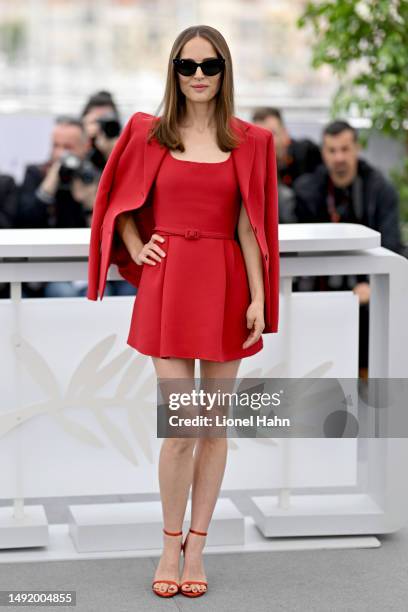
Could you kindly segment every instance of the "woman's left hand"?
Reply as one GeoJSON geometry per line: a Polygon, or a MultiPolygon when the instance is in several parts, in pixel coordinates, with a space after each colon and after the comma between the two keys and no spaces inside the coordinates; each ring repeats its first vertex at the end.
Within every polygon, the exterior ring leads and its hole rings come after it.
{"type": "Polygon", "coordinates": [[[265,327],[264,316],[264,303],[259,301],[252,301],[247,310],[246,316],[247,324],[248,329],[252,330],[243,344],[241,348],[245,349],[254,344],[260,338],[265,327]]]}

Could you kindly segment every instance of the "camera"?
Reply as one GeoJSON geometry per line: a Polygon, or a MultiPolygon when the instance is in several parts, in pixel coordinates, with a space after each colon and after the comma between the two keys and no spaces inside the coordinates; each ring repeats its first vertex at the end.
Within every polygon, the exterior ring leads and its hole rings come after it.
{"type": "Polygon", "coordinates": [[[98,123],[102,131],[108,139],[114,138],[120,135],[121,125],[116,114],[110,113],[112,114],[105,115],[97,119],[97,123],[98,123]]]}
{"type": "Polygon", "coordinates": [[[99,172],[89,160],[84,160],[71,153],[67,153],[61,158],[60,163],[59,175],[61,187],[70,188],[72,180],[75,178],[79,178],[84,184],[90,184],[96,181],[99,176],[99,172]]]}

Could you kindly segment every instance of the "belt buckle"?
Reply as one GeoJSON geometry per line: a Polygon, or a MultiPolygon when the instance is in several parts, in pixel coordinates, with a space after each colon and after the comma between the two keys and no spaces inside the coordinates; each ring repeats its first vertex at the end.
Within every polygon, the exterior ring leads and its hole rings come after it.
{"type": "Polygon", "coordinates": [[[200,237],[200,231],[196,229],[186,229],[184,235],[185,238],[188,239],[196,239],[200,237]]]}

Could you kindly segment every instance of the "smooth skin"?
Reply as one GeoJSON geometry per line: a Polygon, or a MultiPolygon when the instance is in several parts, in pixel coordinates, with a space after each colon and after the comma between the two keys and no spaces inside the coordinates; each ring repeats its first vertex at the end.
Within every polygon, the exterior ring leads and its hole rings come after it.
{"type": "MultiPolygon", "coordinates": [[[[159,463],[159,482],[163,511],[164,527],[169,531],[178,533],[182,528],[189,492],[192,485],[192,510],[190,526],[195,530],[207,532],[220,489],[225,470],[227,454],[227,438],[200,437],[196,438],[165,438],[161,447],[159,463]]],[[[178,75],[181,90],[185,94],[187,111],[184,123],[180,127],[185,148],[184,152],[170,152],[175,158],[184,160],[212,163],[225,161],[231,153],[222,151],[218,148],[214,121],[215,97],[220,84],[221,74],[207,77],[198,67],[196,73],[190,77],[178,75]],[[192,87],[198,83],[207,85],[205,89],[197,90],[192,87]]],[[[246,267],[251,297],[251,301],[246,314],[247,327],[250,331],[242,347],[248,348],[259,339],[265,326],[264,315],[264,290],[261,254],[244,207],[242,204],[237,227],[238,235],[246,267]]],[[[206,540],[205,536],[189,533],[181,578],[179,574],[180,547],[182,536],[169,536],[163,533],[164,548],[153,580],[172,579],[179,583],[188,580],[207,580],[203,565],[202,553],[206,540]]],[[[117,228],[134,261],[140,265],[154,265],[166,256],[166,238],[154,233],[146,244],[142,242],[135,223],[130,213],[125,212],[118,216],[117,228]]],[[[161,378],[184,379],[187,387],[194,384],[195,359],[167,358],[152,357],[157,376],[161,378]]],[[[235,379],[242,359],[220,362],[200,359],[200,378],[235,379]]],[[[198,36],[186,43],[180,56],[200,62],[207,58],[217,57],[215,49],[209,41],[198,36]]],[[[157,583],[154,588],[162,592],[175,592],[176,586],[165,583],[157,583]]],[[[207,590],[203,584],[184,585],[182,590],[195,592],[207,590]]]]}

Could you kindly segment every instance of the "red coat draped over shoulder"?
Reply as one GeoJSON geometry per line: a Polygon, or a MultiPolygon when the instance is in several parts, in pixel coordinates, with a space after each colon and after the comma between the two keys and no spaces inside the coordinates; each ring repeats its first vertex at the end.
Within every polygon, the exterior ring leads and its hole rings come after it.
{"type": "MultiPolygon", "coordinates": [[[[115,219],[122,212],[132,210],[142,241],[147,243],[153,232],[154,223],[150,189],[153,183],[161,161],[167,149],[154,138],[148,143],[147,135],[152,123],[158,117],[142,112],[137,112],[131,116],[110,155],[100,180],[94,205],[92,217],[88,267],[88,283],[87,298],[93,300],[102,299],[106,285],[107,275],[110,264],[116,264],[120,275],[134,286],[138,287],[143,266],[135,263],[131,258],[115,227],[115,219]]],[[[265,302],[265,327],[263,333],[274,333],[278,332],[279,306],[279,276],[278,205],[276,156],[273,136],[270,131],[234,116],[231,121],[231,128],[237,132],[242,142],[231,153],[238,179],[242,200],[262,255],[265,302]]]]}

